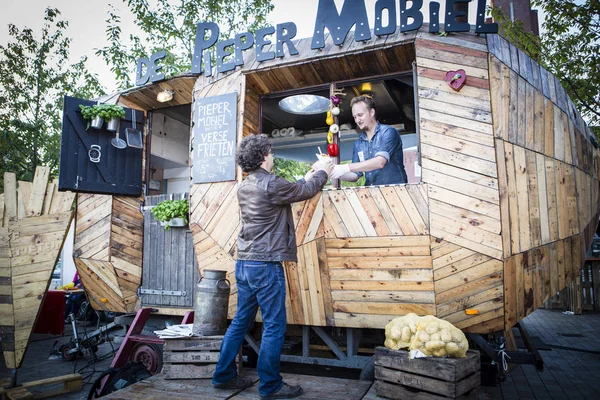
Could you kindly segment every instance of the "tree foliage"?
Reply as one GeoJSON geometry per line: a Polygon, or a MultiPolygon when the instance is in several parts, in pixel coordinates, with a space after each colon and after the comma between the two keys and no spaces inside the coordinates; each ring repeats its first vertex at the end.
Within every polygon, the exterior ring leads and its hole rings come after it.
{"type": "Polygon", "coordinates": [[[161,50],[167,51],[167,56],[162,62],[164,74],[169,77],[190,71],[196,32],[197,22],[210,21],[218,23],[221,30],[221,39],[232,37],[234,33],[240,33],[246,30],[253,32],[265,25],[268,13],[273,9],[270,0],[180,0],[175,3],[171,0],[154,0],[152,6],[150,0],[123,0],[135,17],[136,24],[143,36],[131,34],[125,40],[121,28],[121,18],[114,8],[108,13],[106,34],[109,44],[97,51],[114,73],[119,87],[123,89],[134,86],[133,74],[136,67],[136,61],[142,57],[147,57],[161,50]]]}
{"type": "MultiPolygon", "coordinates": [[[[0,175],[7,171],[17,173],[17,179],[32,181],[37,165],[45,165],[51,167],[51,176],[55,176],[58,168],[60,143],[61,119],[63,96],[67,94],[79,97],[89,98],[102,93],[102,89],[95,76],[87,70],[85,57],[73,64],[69,64],[69,47],[72,40],[64,36],[69,23],[60,19],[60,13],[58,9],[46,8],[44,18],[44,23],[40,35],[36,35],[33,30],[28,28],[20,29],[13,24],[9,24],[8,29],[11,40],[5,45],[0,45],[0,155],[0,175]]],[[[3,178],[1,183],[0,191],[3,191],[3,178]]]]}
{"type": "Polygon", "coordinates": [[[600,0],[533,0],[531,5],[545,12],[545,20],[543,24],[543,32],[540,38],[524,30],[522,22],[518,21],[513,22],[497,8],[492,8],[492,16],[500,25],[501,33],[509,40],[515,43],[529,55],[540,62],[561,81],[567,92],[582,114],[590,124],[600,125],[600,0]]]}

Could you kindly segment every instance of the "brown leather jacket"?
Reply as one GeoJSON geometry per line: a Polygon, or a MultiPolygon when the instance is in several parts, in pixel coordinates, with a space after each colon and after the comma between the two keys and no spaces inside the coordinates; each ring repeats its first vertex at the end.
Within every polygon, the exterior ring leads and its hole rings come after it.
{"type": "Polygon", "coordinates": [[[326,172],[318,171],[309,182],[303,180],[293,183],[259,168],[249,174],[245,180],[239,186],[237,194],[240,208],[242,224],[238,237],[238,259],[243,260],[278,261],[297,261],[297,253],[295,232],[290,203],[306,200],[316,195],[323,187],[328,179],[326,172]]]}

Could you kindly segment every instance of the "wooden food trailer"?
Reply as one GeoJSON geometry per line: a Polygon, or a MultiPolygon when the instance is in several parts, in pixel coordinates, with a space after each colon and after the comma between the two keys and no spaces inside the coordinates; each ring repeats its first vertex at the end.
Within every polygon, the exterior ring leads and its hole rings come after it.
{"type": "MultiPolygon", "coordinates": [[[[146,195],[162,194],[148,189],[161,163],[188,171],[184,178],[190,202],[190,231],[158,229],[147,209],[158,199],[106,194],[77,194],[75,255],[78,271],[95,308],[130,313],[141,306],[157,307],[163,314],[178,315],[193,307],[194,282],[204,269],[227,270],[232,283],[240,218],[235,188],[244,176],[232,166],[233,156],[224,149],[220,154],[230,160],[224,167],[198,149],[209,144],[202,137],[206,106],[231,97],[233,147],[249,134],[270,133],[293,126],[303,134],[273,138],[275,153],[295,160],[310,152],[312,161],[318,145],[325,146],[325,115],[296,117],[287,115],[276,106],[287,95],[344,93],[339,121],[342,128],[339,138],[343,160],[357,137],[348,103],[355,96],[366,92],[375,96],[379,120],[397,127],[405,146],[416,150],[408,184],[365,187],[326,188],[313,199],[293,205],[299,262],[286,264],[288,324],[317,327],[382,328],[394,317],[411,312],[438,316],[473,334],[506,331],[577,278],[598,222],[598,149],[591,133],[556,77],[499,35],[466,32],[440,36],[422,27],[415,31],[376,35],[366,42],[350,35],[344,41],[326,34],[323,48],[311,49],[312,38],[291,41],[298,54],[278,43],[262,47],[259,54],[278,53],[270,59],[257,62],[254,49],[248,52],[239,66],[230,71],[188,75],[140,86],[119,94],[118,103],[144,113],[144,149],[134,149],[140,160],[140,183],[146,184],[146,195]],[[467,75],[465,86],[457,92],[447,83],[446,75],[461,70],[467,75]],[[158,104],[156,94],[165,90],[173,94],[172,100],[158,104]],[[194,171],[202,163],[204,172],[194,171]]],[[[236,308],[236,290],[232,285],[229,318],[236,308]]],[[[224,138],[220,149],[232,145],[224,138]]]]}

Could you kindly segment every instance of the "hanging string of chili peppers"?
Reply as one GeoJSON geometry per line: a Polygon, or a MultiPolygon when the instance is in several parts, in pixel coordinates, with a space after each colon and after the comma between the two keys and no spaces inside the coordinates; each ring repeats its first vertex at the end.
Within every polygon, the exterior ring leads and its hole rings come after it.
{"type": "Polygon", "coordinates": [[[335,123],[334,117],[336,117],[340,114],[340,110],[339,106],[341,102],[340,96],[336,95],[330,96],[330,106],[327,115],[326,122],[329,127],[327,138],[327,150],[330,157],[335,157],[339,155],[339,147],[337,143],[334,144],[333,135],[339,133],[339,125],[335,123]]]}

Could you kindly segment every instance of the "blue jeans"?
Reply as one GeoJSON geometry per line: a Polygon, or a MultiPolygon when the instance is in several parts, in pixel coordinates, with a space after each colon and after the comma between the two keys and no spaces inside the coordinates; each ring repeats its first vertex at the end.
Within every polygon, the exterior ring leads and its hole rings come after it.
{"type": "Polygon", "coordinates": [[[263,331],[258,360],[257,371],[260,379],[259,394],[265,396],[273,394],[282,387],[283,381],[280,372],[280,356],[286,330],[286,312],[285,308],[286,284],[282,263],[276,262],[237,260],[235,274],[238,293],[237,312],[224,337],[221,347],[220,357],[212,379],[213,385],[228,382],[237,375],[235,358],[243,342],[244,338],[255,319],[258,308],[260,306],[263,322],[263,331]]]}

